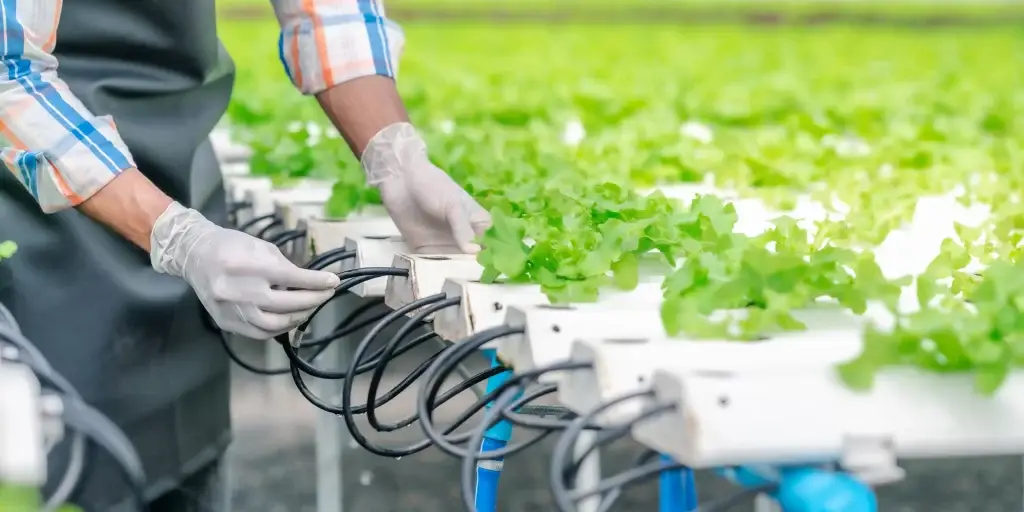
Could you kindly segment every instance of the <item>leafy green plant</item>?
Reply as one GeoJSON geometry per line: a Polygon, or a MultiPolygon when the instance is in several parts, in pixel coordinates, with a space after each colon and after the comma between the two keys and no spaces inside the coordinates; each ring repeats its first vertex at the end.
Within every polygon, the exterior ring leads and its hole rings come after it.
{"type": "MultiPolygon", "coordinates": [[[[670,27],[529,27],[434,27],[410,25],[399,85],[411,117],[427,138],[432,158],[490,210],[495,224],[482,238],[483,280],[539,284],[553,302],[596,300],[604,288],[633,289],[651,264],[664,274],[662,319],[669,334],[750,340],[772,331],[801,329],[792,312],[826,300],[859,314],[876,303],[894,312],[895,328],[868,331],[862,356],[840,368],[840,376],[857,389],[868,388],[876,372],[895,365],[942,372],[975,372],[980,392],[994,392],[1010,368],[1018,365],[1020,254],[1024,245],[1024,125],[1024,75],[1021,71],[1024,39],[1018,31],[1000,29],[911,31],[842,27],[753,31],[738,26],[680,31],[670,27]],[[971,226],[961,225],[922,275],[886,278],[872,253],[887,236],[910,221],[922,196],[951,195],[960,206],[986,209],[988,218],[971,226]],[[708,194],[677,202],[668,191],[679,184],[708,185],[739,199],[754,198],[779,215],[762,234],[750,235],[738,225],[738,204],[708,194]],[[900,289],[914,284],[921,307],[915,312],[898,311],[900,289]],[[813,203],[820,213],[812,224],[783,215],[804,203],[813,203]],[[713,312],[744,309],[745,315],[721,320],[713,312]],[[616,45],[593,52],[593,40],[616,40],[616,45]],[[989,267],[980,278],[970,268],[975,264],[989,267]]],[[[256,149],[252,170],[284,178],[317,177],[336,181],[328,211],[342,218],[380,200],[366,185],[357,163],[339,139],[328,139],[315,104],[280,100],[294,94],[271,54],[242,68],[248,77],[229,114],[256,149]]],[[[235,44],[244,52],[252,34],[235,44]]]]}
{"type": "Polygon", "coordinates": [[[685,333],[691,336],[725,338],[758,339],[768,331],[801,330],[805,327],[791,315],[793,310],[805,308],[823,299],[832,299],[857,314],[864,314],[869,301],[879,301],[893,308],[897,305],[901,288],[910,280],[886,280],[870,253],[860,253],[827,245],[815,246],[808,242],[808,235],[792,218],[782,217],[762,236],[748,237],[727,231],[717,232],[704,244],[691,253],[681,268],[667,278],[664,284],[666,299],[662,308],[662,319],[669,334],[685,333]],[[708,319],[714,311],[746,308],[748,313],[739,320],[712,321],[708,319]]]}
{"type": "Polygon", "coordinates": [[[1011,263],[999,260],[985,270],[984,277],[971,280],[971,286],[958,293],[947,283],[949,274],[956,272],[969,261],[966,252],[950,243],[917,280],[917,294],[921,309],[915,312],[902,314],[895,310],[896,324],[891,330],[871,329],[866,335],[862,355],[840,368],[840,374],[846,382],[858,389],[870,388],[876,373],[884,368],[901,365],[918,367],[939,373],[974,372],[976,390],[985,394],[993,394],[1005,380],[1010,370],[1024,365],[1024,262],[1011,263]]]}
{"type": "Polygon", "coordinates": [[[567,186],[559,191],[523,199],[505,197],[492,208],[494,227],[485,234],[481,242],[484,248],[477,259],[486,268],[481,281],[492,282],[503,276],[510,282],[537,282],[554,302],[596,300],[600,286],[611,285],[624,289],[634,289],[639,279],[639,257],[655,249],[670,263],[674,262],[681,232],[675,225],[674,202],[659,194],[641,195],[607,182],[590,190],[587,196],[582,189],[567,186]]]}

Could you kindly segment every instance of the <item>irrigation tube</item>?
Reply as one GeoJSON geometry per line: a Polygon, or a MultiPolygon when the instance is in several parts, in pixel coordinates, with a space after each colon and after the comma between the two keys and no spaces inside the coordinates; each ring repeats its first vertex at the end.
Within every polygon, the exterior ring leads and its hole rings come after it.
{"type": "Polygon", "coordinates": [[[267,220],[271,220],[271,223],[267,226],[274,226],[279,225],[281,221],[276,213],[272,213],[261,216],[255,217],[238,226],[237,230],[244,232],[248,232],[248,230],[260,223],[267,220]]]}
{"type": "Polygon", "coordinates": [[[255,234],[256,237],[262,239],[267,240],[272,231],[276,228],[283,227],[283,222],[281,218],[275,216],[271,222],[267,224],[262,228],[255,234]]]}
{"type": "MultiPolygon", "coordinates": [[[[352,406],[352,380],[346,380],[343,385],[341,413],[354,440],[365,449],[380,456],[396,458],[417,453],[431,446],[433,440],[429,438],[401,448],[379,446],[370,442],[360,431],[354,420],[354,414],[364,413],[372,428],[380,432],[390,432],[409,426],[418,421],[422,422],[423,416],[419,412],[394,423],[381,423],[376,416],[376,407],[408,388],[412,381],[429,372],[428,382],[437,375],[447,376],[447,370],[458,367],[459,360],[448,357],[457,345],[448,346],[429,357],[401,383],[378,400],[377,394],[386,364],[394,358],[397,346],[414,328],[425,324],[426,317],[444,308],[456,305],[461,301],[458,297],[448,298],[442,293],[420,299],[398,308],[364,337],[350,360],[349,373],[365,364],[363,355],[386,324],[396,321],[415,311],[412,317],[397,331],[380,351],[369,387],[365,406],[352,406]],[[441,367],[435,366],[438,360],[451,362],[441,367]]],[[[431,394],[429,407],[431,411],[480,382],[505,372],[505,368],[499,366],[484,371],[462,382],[438,397],[439,386],[431,394]]],[[[481,397],[442,432],[434,435],[448,443],[464,443],[468,438],[468,434],[451,435],[453,431],[471,418],[474,413],[485,407],[489,399],[481,397]]],[[[429,332],[416,338],[414,343],[431,339],[436,335],[429,332]]]]}
{"type": "MultiPolygon", "coordinates": [[[[467,508],[467,512],[492,512],[496,511],[497,491],[497,486],[500,476],[503,457],[485,458],[475,453],[473,457],[463,457],[460,474],[460,485],[463,495],[463,503],[467,508]],[[473,470],[473,462],[476,458],[476,467],[477,481],[473,496],[466,495],[469,488],[468,480],[473,470]],[[500,466],[493,470],[481,469],[483,463],[492,463],[500,466]],[[491,507],[486,509],[481,506],[491,507]]],[[[508,438],[501,442],[488,443],[496,428],[508,423],[498,419],[502,409],[512,404],[523,391],[523,386],[516,386],[504,390],[497,399],[489,403],[481,426],[469,441],[471,445],[481,445],[481,455],[487,452],[500,450],[507,444],[508,438]]]]}
{"type": "Polygon", "coordinates": [[[307,233],[305,230],[286,230],[278,233],[269,239],[267,241],[273,244],[283,250],[285,245],[291,242],[295,242],[306,237],[307,233]]]}
{"type": "MultiPolygon", "coordinates": [[[[457,446],[444,437],[444,433],[438,432],[434,425],[432,412],[436,407],[436,397],[447,376],[454,371],[458,363],[487,343],[502,337],[522,332],[522,329],[506,326],[498,326],[477,333],[441,353],[426,372],[426,379],[417,396],[417,414],[420,425],[430,441],[443,451],[455,457],[463,457],[467,450],[457,446]]],[[[519,377],[504,382],[493,391],[485,394],[471,409],[466,411],[470,415],[483,408],[502,391],[516,381],[519,377]]]]}
{"type": "Polygon", "coordinates": [[[229,203],[227,207],[227,211],[229,215],[237,214],[239,212],[251,208],[253,205],[252,201],[244,200],[239,201],[234,201],[229,203]]]}
{"type": "Polygon", "coordinates": [[[769,475],[760,468],[750,467],[725,468],[716,470],[718,474],[743,487],[740,492],[714,503],[699,507],[696,512],[727,512],[744,501],[752,500],[759,494],[770,494],[784,512],[819,512],[823,510],[830,512],[878,512],[877,498],[872,488],[849,474],[828,468],[802,466],[777,468],[769,475]]]}
{"type": "Polygon", "coordinates": [[[238,214],[243,211],[252,209],[253,204],[251,201],[244,200],[240,201],[232,201],[227,204],[227,213],[229,222],[234,225],[238,225],[238,214]]]}
{"type": "MultiPolygon", "coordinates": [[[[653,465],[642,465],[606,480],[593,489],[570,491],[565,483],[585,461],[587,457],[601,445],[627,435],[633,424],[662,413],[674,407],[674,404],[658,405],[646,408],[643,412],[625,424],[609,427],[598,435],[593,447],[589,447],[580,458],[570,457],[569,453],[588,424],[593,423],[601,413],[619,404],[641,398],[649,399],[654,395],[649,389],[627,394],[615,399],[607,401],[590,412],[575,419],[570,426],[566,428],[556,443],[551,459],[549,481],[558,512],[575,512],[577,502],[595,496],[601,497],[602,502],[619,494],[616,490],[661,472],[678,468],[677,464],[666,466],[660,459],[653,465]]],[[[599,511],[608,507],[603,503],[599,503],[599,511]]]]}
{"type": "Polygon", "coordinates": [[[578,474],[583,468],[589,457],[603,445],[627,435],[632,425],[670,409],[673,405],[662,405],[649,408],[625,425],[612,426],[598,433],[591,434],[592,441],[583,445],[582,452],[578,436],[584,433],[585,424],[604,410],[620,402],[648,396],[648,391],[628,395],[603,405],[591,413],[574,421],[579,423],[568,427],[559,442],[552,458],[552,472],[556,465],[564,468],[552,475],[552,491],[560,510],[592,508],[601,512],[610,508],[621,493],[622,488],[656,474],[659,479],[659,512],[694,512],[697,508],[697,498],[691,470],[663,455],[654,463],[646,463],[647,458],[656,458],[656,453],[645,454],[633,469],[600,481],[592,489],[569,491],[565,488],[565,482],[574,476],[579,481],[578,474]],[[568,447],[571,443],[576,447],[572,464],[557,461],[563,460],[568,461],[568,447]],[[587,500],[591,503],[580,503],[587,500]]]}
{"type": "MultiPolygon", "coordinates": [[[[357,285],[375,278],[391,276],[408,276],[408,270],[391,267],[382,267],[358,268],[346,270],[336,273],[342,282],[336,289],[332,298],[315,308],[308,318],[294,331],[293,345],[298,346],[304,337],[314,317],[333,300],[343,295],[357,285]]],[[[281,339],[287,340],[289,334],[285,333],[281,339]]],[[[342,377],[320,377],[324,378],[344,378],[342,377]]]]}
{"type": "MultiPolygon", "coordinates": [[[[659,512],[692,512],[697,509],[698,503],[696,487],[692,470],[683,466],[677,469],[665,470],[659,476],[659,512]]],[[[672,466],[677,463],[669,456],[661,454],[660,459],[665,466],[672,466]]]]}
{"type": "MultiPolygon", "coordinates": [[[[396,356],[396,350],[403,339],[412,334],[414,330],[427,324],[426,317],[448,307],[452,307],[460,303],[460,298],[446,298],[442,293],[414,301],[408,305],[410,312],[419,310],[398,329],[384,347],[372,374],[367,393],[366,405],[364,413],[370,426],[378,432],[392,432],[408,426],[416,421],[415,414],[397,422],[388,424],[379,421],[375,410],[385,402],[380,400],[377,395],[387,366],[396,356]]],[[[395,388],[385,395],[390,400],[409,387],[417,379],[423,375],[440,352],[437,352],[429,357],[415,369],[395,388]]],[[[418,344],[435,338],[437,334],[429,330],[426,334],[418,336],[412,343],[418,344]]],[[[369,333],[355,353],[361,356],[372,336],[369,333]]],[[[345,385],[346,397],[351,392],[351,385],[345,385]]],[[[353,357],[353,362],[358,361],[361,357],[353,357]]]]}
{"type": "MultiPolygon", "coordinates": [[[[496,512],[498,499],[498,488],[504,460],[503,456],[489,460],[481,459],[476,462],[476,477],[475,506],[477,512],[496,512]]],[[[485,453],[502,449],[506,447],[511,437],[512,431],[512,424],[504,418],[487,429],[480,443],[480,452],[485,453]]],[[[495,391],[508,381],[510,373],[506,371],[487,380],[486,392],[490,393],[495,391]]],[[[482,351],[489,360],[492,368],[502,367],[495,349],[486,349],[482,351]]],[[[488,411],[496,404],[493,400],[486,405],[488,411]]],[[[513,396],[510,402],[520,397],[522,389],[513,396]]]]}

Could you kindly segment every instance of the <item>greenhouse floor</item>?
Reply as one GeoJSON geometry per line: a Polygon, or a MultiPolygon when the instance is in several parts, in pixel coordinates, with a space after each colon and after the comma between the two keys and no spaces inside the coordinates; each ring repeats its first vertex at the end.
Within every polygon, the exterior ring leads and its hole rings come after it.
{"type": "MultiPolygon", "coordinates": [[[[232,411],[236,438],[230,452],[234,493],[234,509],[249,512],[314,512],[316,508],[316,479],[314,443],[315,408],[304,400],[288,382],[274,389],[262,378],[235,367],[232,411]]],[[[1024,510],[1021,459],[1017,457],[912,462],[904,465],[910,475],[906,481],[880,491],[880,509],[887,512],[1020,512],[1024,510]]],[[[458,500],[458,462],[433,450],[398,461],[379,457],[349,446],[343,471],[346,511],[383,512],[414,510],[418,512],[454,512],[461,509],[458,500]]],[[[548,456],[555,439],[553,435],[538,446],[506,462],[500,510],[510,512],[551,511],[546,481],[548,456]]],[[[655,510],[655,487],[648,485],[633,489],[624,496],[618,510],[655,510]]],[[[722,497],[736,488],[705,472],[697,474],[702,501],[722,497]]],[[[627,441],[609,451],[602,461],[615,471],[625,468],[641,451],[627,441]]],[[[425,356],[414,351],[391,366],[389,388],[425,356]]],[[[386,419],[397,419],[413,408],[413,393],[407,393],[381,415],[386,419]]],[[[396,444],[418,438],[418,426],[387,437],[385,442],[396,444]]],[[[240,351],[249,361],[257,361],[263,348],[254,344],[240,351]]],[[[749,505],[732,510],[746,512],[754,509],[749,505]]],[[[357,382],[357,388],[365,389],[365,382],[357,382]]]]}
{"type": "MultiPolygon", "coordinates": [[[[314,408],[289,389],[290,396],[280,396],[272,394],[264,380],[236,366],[233,367],[232,414],[235,438],[228,454],[232,461],[233,497],[234,509],[256,512],[311,512],[315,510],[315,480],[312,475],[314,458],[313,429],[314,408]]],[[[251,355],[246,359],[255,360],[258,355],[254,349],[251,355]]]]}

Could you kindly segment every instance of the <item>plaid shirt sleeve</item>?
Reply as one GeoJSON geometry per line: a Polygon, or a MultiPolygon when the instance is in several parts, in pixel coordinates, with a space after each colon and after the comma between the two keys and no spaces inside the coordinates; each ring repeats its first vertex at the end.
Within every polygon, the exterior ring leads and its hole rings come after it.
{"type": "Polygon", "coordinates": [[[315,94],[343,82],[365,76],[377,75],[396,78],[398,60],[404,45],[404,35],[398,26],[386,18],[381,0],[271,0],[282,28],[279,43],[280,58],[292,82],[303,94],[315,94]]]}
{"type": "Polygon", "coordinates": [[[52,55],[62,4],[62,0],[0,0],[0,22],[3,26],[2,57],[4,68],[0,72],[0,159],[38,202],[44,212],[51,213],[78,205],[123,171],[136,165],[109,116],[95,116],[81,103],[57,75],[57,59],[52,55]]]}

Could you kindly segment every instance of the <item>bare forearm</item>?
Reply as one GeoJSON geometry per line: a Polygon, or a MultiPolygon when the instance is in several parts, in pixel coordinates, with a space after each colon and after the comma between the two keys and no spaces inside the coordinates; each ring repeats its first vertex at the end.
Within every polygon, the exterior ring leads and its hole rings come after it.
{"type": "Polygon", "coordinates": [[[316,95],[321,106],[357,157],[361,155],[372,137],[382,129],[394,123],[409,121],[408,115],[399,95],[393,79],[382,76],[366,76],[338,84],[316,95]]]}
{"type": "Polygon", "coordinates": [[[150,237],[153,226],[157,219],[173,201],[135,168],[123,172],[76,208],[91,218],[109,227],[128,240],[147,251],[150,251],[150,237]]]}

